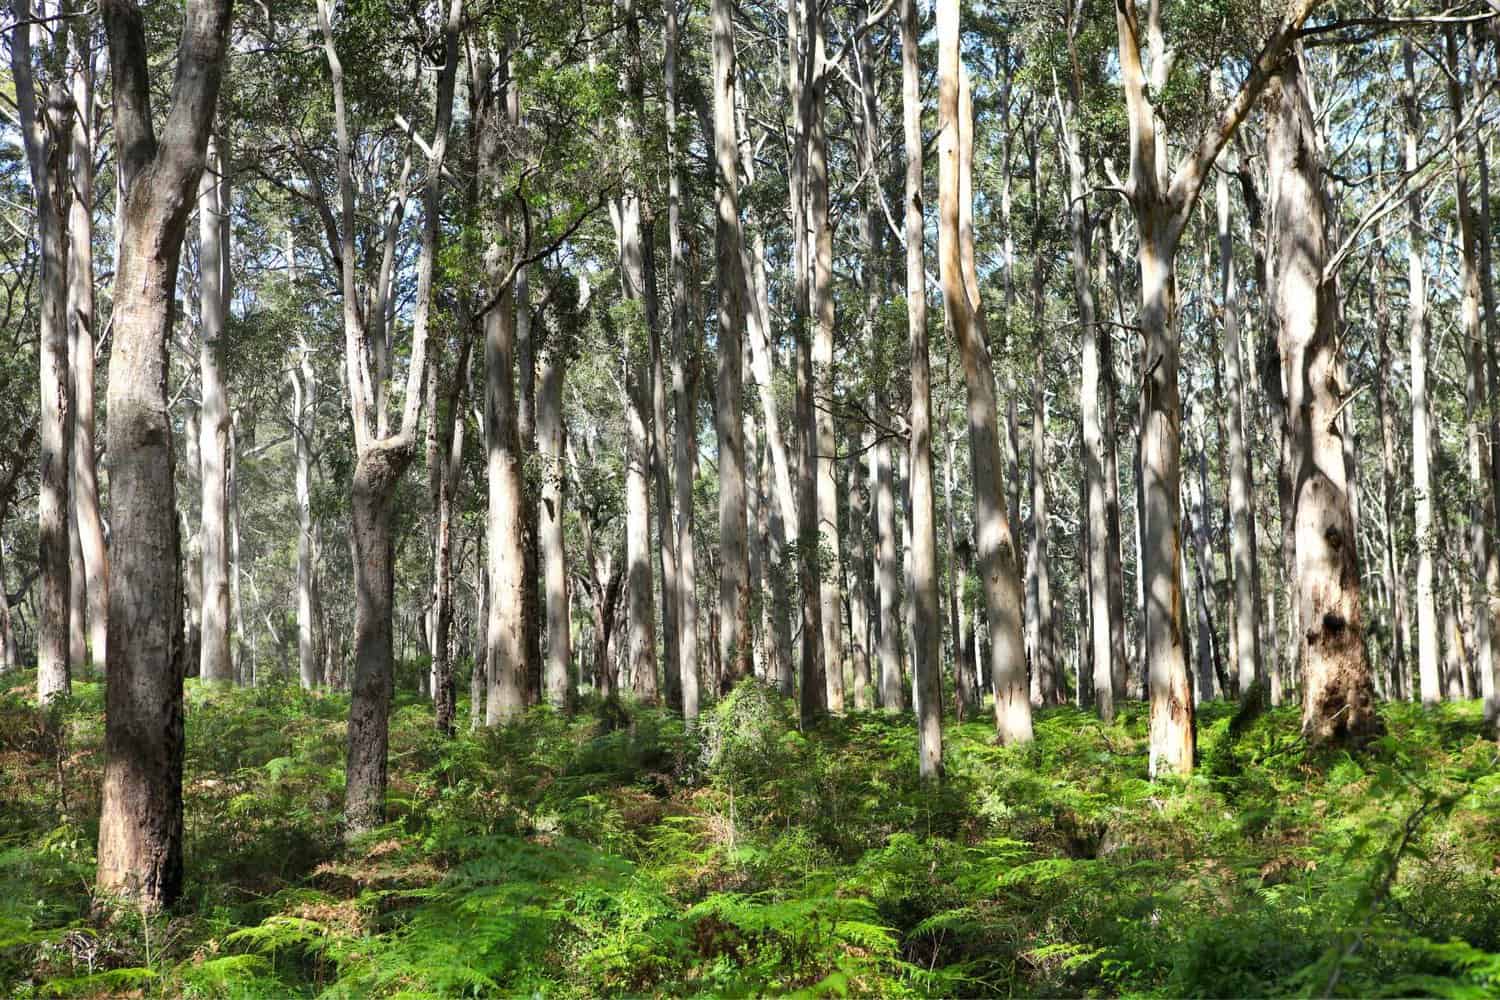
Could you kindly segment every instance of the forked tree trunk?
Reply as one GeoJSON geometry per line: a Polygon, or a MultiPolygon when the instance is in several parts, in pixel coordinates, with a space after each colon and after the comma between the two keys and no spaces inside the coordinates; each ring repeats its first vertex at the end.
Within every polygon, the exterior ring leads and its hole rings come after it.
{"type": "Polygon", "coordinates": [[[1373,684],[1365,654],[1358,559],[1338,417],[1341,406],[1336,302],[1337,286],[1324,271],[1328,260],[1326,207],[1320,169],[1322,160],[1298,53],[1292,53],[1269,90],[1273,112],[1266,145],[1276,239],[1275,304],[1287,400],[1288,437],[1292,445],[1293,493],[1295,498],[1296,588],[1304,646],[1303,731],[1311,743],[1362,742],[1378,730],[1373,684]]]}
{"type": "Polygon", "coordinates": [[[166,365],[182,239],[201,171],[217,98],[230,17],[230,0],[188,0],[169,120],[174,124],[157,143],[150,116],[150,88],[144,20],[133,0],[101,0],[100,9],[108,35],[114,93],[114,124],[123,196],[112,320],[113,338],[108,385],[107,447],[111,464],[112,530],[104,768],[96,890],[101,897],[127,896],[149,911],[174,902],[182,886],[183,647],[181,582],[166,365]]]}

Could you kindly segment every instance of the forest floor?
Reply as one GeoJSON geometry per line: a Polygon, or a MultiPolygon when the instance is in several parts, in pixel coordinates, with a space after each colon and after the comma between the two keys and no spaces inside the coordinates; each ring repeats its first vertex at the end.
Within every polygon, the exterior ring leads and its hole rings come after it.
{"type": "Polygon", "coordinates": [[[48,738],[21,674],[0,701],[0,995],[246,997],[725,995],[1016,996],[1500,995],[1500,769],[1474,703],[1382,708],[1388,734],[1362,754],[1306,755],[1292,708],[1236,721],[1234,705],[1208,704],[1199,712],[1200,769],[1189,782],[1148,782],[1143,705],[1131,704],[1113,725],[1066,707],[1040,713],[1033,746],[997,748],[986,718],[946,727],[944,784],[920,784],[911,722],[858,712],[799,733],[789,706],[751,684],[710,710],[696,735],[661,711],[597,704],[570,720],[541,709],[510,729],[447,741],[431,733],[431,707],[402,695],[392,717],[390,824],[350,850],[339,836],[347,698],[282,687],[213,692],[188,684],[185,898],[172,914],[90,916],[102,747],[102,686],[81,683],[63,710],[63,738],[48,738]]]}

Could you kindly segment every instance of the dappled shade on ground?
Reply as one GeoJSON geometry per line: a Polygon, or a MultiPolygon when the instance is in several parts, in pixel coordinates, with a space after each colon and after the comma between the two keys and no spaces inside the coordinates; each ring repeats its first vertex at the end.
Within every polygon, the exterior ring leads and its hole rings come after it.
{"type": "Polygon", "coordinates": [[[1495,745],[1481,738],[1478,704],[1381,706],[1388,733],[1365,755],[1305,756],[1295,707],[1236,721],[1233,706],[1210,702],[1200,712],[1201,768],[1188,783],[1146,781],[1145,706],[1131,702],[1112,725],[1067,708],[1039,713],[1035,744],[1000,749],[985,721],[946,729],[943,787],[920,782],[911,720],[859,713],[798,733],[794,706],[750,683],[707,712],[697,735],[658,711],[594,705],[572,722],[541,708],[511,728],[448,742],[432,733],[430,705],[401,700],[392,719],[391,821],[351,850],[339,832],[347,700],[282,687],[188,694],[187,889],[183,905],[145,925],[127,913],[108,926],[89,917],[101,764],[102,690],[78,684],[58,745],[19,694],[32,689],[24,677],[0,704],[0,993],[19,996],[187,996],[744,995],[798,991],[858,995],[1492,995],[1500,986],[1500,794],[1495,745]]]}

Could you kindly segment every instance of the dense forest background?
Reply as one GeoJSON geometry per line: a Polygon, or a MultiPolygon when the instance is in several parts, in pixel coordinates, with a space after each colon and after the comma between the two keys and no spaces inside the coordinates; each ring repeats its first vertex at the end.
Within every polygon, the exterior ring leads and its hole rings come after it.
{"type": "Polygon", "coordinates": [[[0,97],[0,899],[0,987],[20,995],[1115,995],[1490,995],[1500,987],[1500,649],[1500,332],[1491,177],[1500,17],[1491,5],[1150,0],[689,2],[293,0],[277,3],[14,0],[0,23],[8,56],[0,97]]]}

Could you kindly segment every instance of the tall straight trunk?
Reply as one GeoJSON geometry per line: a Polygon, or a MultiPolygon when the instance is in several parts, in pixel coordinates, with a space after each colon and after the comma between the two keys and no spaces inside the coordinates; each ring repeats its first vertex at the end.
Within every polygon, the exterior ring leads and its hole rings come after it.
{"type": "MultiPolygon", "coordinates": [[[[1376,399],[1382,446],[1381,454],[1382,476],[1381,515],[1385,578],[1390,597],[1392,619],[1389,650],[1392,698],[1406,698],[1409,648],[1408,629],[1407,582],[1400,570],[1402,561],[1398,553],[1397,525],[1402,514],[1398,491],[1398,467],[1396,459],[1394,405],[1391,400],[1388,380],[1383,376],[1376,379],[1376,399]]],[[[1385,285],[1385,246],[1381,238],[1376,258],[1374,284],[1374,310],[1378,349],[1379,372],[1385,373],[1394,370],[1388,335],[1389,315],[1385,285]]]]}
{"type": "Polygon", "coordinates": [[[955,689],[956,717],[960,723],[979,708],[981,700],[976,685],[971,641],[963,590],[969,576],[965,555],[969,549],[967,537],[959,537],[955,515],[954,476],[955,438],[947,435],[944,458],[945,522],[947,535],[949,612],[955,689]]]}
{"type": "Polygon", "coordinates": [[[198,189],[200,265],[199,300],[201,409],[200,414],[201,509],[202,595],[200,634],[200,678],[207,683],[229,683],[234,679],[230,637],[229,471],[230,412],[222,370],[229,291],[229,208],[227,179],[223,179],[228,159],[222,155],[222,136],[210,138],[205,168],[198,189]]]}
{"type": "MultiPolygon", "coordinates": [[[[1500,518],[1500,450],[1500,411],[1493,405],[1500,396],[1500,332],[1500,324],[1494,284],[1488,155],[1488,140],[1480,129],[1474,131],[1475,172],[1478,179],[1478,200],[1477,223],[1480,289],[1484,310],[1484,345],[1487,373],[1487,391],[1490,403],[1488,424],[1491,504],[1500,518]]],[[[1481,673],[1481,695],[1484,700],[1484,719],[1494,727],[1500,727],[1500,653],[1493,650],[1494,660],[1490,674],[1481,673]]],[[[1486,98],[1487,81],[1478,68],[1477,25],[1467,28],[1467,44],[1473,100],[1480,105],[1486,98]]],[[[1493,608],[1500,599],[1500,580],[1491,579],[1487,568],[1486,587],[1493,608]]],[[[1492,536],[1490,555],[1493,562],[1500,562],[1500,553],[1492,536]]],[[[1491,529],[1500,530],[1500,524],[1493,516],[1490,522],[1491,529]]],[[[1495,621],[1500,621],[1500,609],[1497,608],[1495,621]]],[[[1492,626],[1492,645],[1496,640],[1492,626]]]]}
{"type": "Polygon", "coordinates": [[[481,538],[476,540],[473,583],[475,608],[473,622],[473,665],[470,677],[470,731],[478,731],[485,722],[488,685],[487,650],[489,591],[485,560],[482,556],[485,541],[481,538]]]}
{"type": "Polygon", "coordinates": [[[1229,466],[1229,497],[1235,640],[1238,690],[1242,695],[1263,678],[1257,598],[1259,587],[1253,500],[1254,482],[1246,439],[1241,366],[1238,288],[1235,271],[1227,172],[1221,169],[1216,176],[1215,189],[1223,346],[1229,466]]]}
{"type": "Polygon", "coordinates": [[[626,412],[628,432],[626,479],[626,523],[628,642],[629,669],[638,697],[652,703],[658,696],[652,561],[650,537],[650,478],[652,410],[650,377],[649,336],[643,307],[644,285],[640,231],[640,199],[632,193],[621,198],[615,212],[619,228],[619,243],[625,299],[641,309],[633,314],[626,332],[626,412]]]}
{"type": "Polygon", "coordinates": [[[1197,648],[1199,680],[1195,693],[1197,703],[1225,694],[1225,686],[1220,679],[1223,669],[1214,626],[1215,610],[1213,556],[1210,535],[1206,454],[1200,429],[1197,439],[1198,482],[1192,491],[1194,558],[1196,578],[1197,648]]]}
{"type": "Polygon", "coordinates": [[[564,538],[564,514],[566,499],[566,479],[564,461],[563,385],[566,374],[566,358],[560,345],[553,345],[543,354],[537,410],[537,426],[542,465],[542,485],[539,540],[545,575],[544,584],[547,631],[547,646],[544,670],[544,695],[549,704],[565,710],[570,707],[572,696],[569,674],[571,639],[568,605],[568,571],[564,538]]]}
{"type": "MultiPolygon", "coordinates": [[[[923,244],[921,107],[918,65],[918,26],[915,0],[902,0],[903,132],[906,164],[905,187],[906,284],[912,379],[910,459],[911,475],[909,499],[912,530],[913,683],[918,728],[920,773],[923,778],[934,779],[942,774],[942,702],[940,657],[941,623],[938,600],[936,532],[932,457],[931,377],[927,327],[923,244]]],[[[943,23],[951,22],[952,50],[945,65],[955,79],[945,82],[945,95],[951,89],[948,118],[951,145],[964,129],[955,119],[960,112],[957,39],[958,11],[954,2],[943,23]]],[[[961,171],[962,154],[951,148],[943,165],[950,171],[961,171]]],[[[952,188],[957,177],[948,177],[952,188]]]]}
{"type": "Polygon", "coordinates": [[[743,386],[742,362],[747,289],[743,266],[738,181],[738,152],[735,121],[735,60],[732,8],[728,0],[711,0],[714,146],[717,175],[716,251],[719,291],[717,400],[716,421],[719,455],[720,494],[719,498],[720,566],[719,594],[721,687],[724,691],[751,673],[750,601],[746,523],[745,445],[741,421],[743,386]]]}
{"type": "Polygon", "coordinates": [[[774,659],[779,671],[776,680],[784,693],[790,695],[793,689],[791,616],[793,609],[788,585],[786,561],[792,557],[786,532],[799,524],[786,438],[772,382],[773,362],[770,342],[768,293],[764,269],[765,255],[764,236],[758,232],[754,236],[755,308],[750,311],[747,333],[749,338],[751,371],[760,403],[769,453],[774,501],[767,508],[770,579],[770,606],[767,610],[774,639],[774,659]]]}
{"type": "MultiPolygon", "coordinates": [[[[542,610],[537,582],[540,578],[538,537],[540,489],[531,463],[524,463],[522,469],[524,502],[522,511],[524,571],[523,647],[525,651],[525,695],[528,706],[536,704],[543,698],[543,669],[541,655],[542,610]]],[[[522,266],[516,273],[514,303],[516,313],[514,354],[516,369],[517,435],[523,455],[536,454],[536,356],[529,285],[530,266],[522,266]]],[[[511,87],[511,99],[518,104],[518,87],[511,87]]]]}
{"type": "MultiPolygon", "coordinates": [[[[488,485],[486,540],[489,591],[486,633],[486,726],[498,726],[514,721],[526,708],[525,588],[532,582],[524,577],[524,490],[517,396],[514,377],[516,322],[514,285],[498,287],[495,304],[483,317],[485,352],[485,405],[486,469],[488,485]]],[[[474,89],[477,93],[478,168],[486,188],[503,184],[502,132],[519,119],[519,102],[513,77],[504,94],[497,93],[489,58],[481,58],[475,69],[474,89]]],[[[498,217],[494,242],[503,245],[513,239],[512,207],[497,193],[498,217]]],[[[491,282],[503,281],[503,263],[498,252],[490,273],[491,282]]]]}
{"type": "Polygon", "coordinates": [[[837,452],[833,412],[836,390],[834,355],[835,314],[832,286],[832,226],[829,213],[829,189],[825,108],[826,74],[822,6],[814,0],[803,0],[809,80],[802,98],[811,107],[806,117],[807,175],[807,227],[811,237],[813,340],[812,353],[814,398],[821,404],[813,406],[814,424],[803,431],[816,439],[816,502],[821,571],[819,583],[821,625],[827,709],[838,714],[844,710],[843,647],[841,625],[840,546],[837,489],[837,452]]]}
{"type": "Polygon", "coordinates": [[[1336,283],[1325,273],[1328,257],[1327,206],[1322,184],[1322,158],[1298,52],[1291,54],[1269,90],[1273,114],[1266,145],[1274,228],[1277,233],[1274,293],[1292,458],[1296,549],[1296,593],[1304,645],[1303,731],[1311,743],[1364,741],[1380,727],[1374,708],[1374,691],[1364,644],[1357,543],[1352,521],[1342,439],[1337,418],[1341,406],[1337,328],[1336,283]]]}
{"type": "Polygon", "coordinates": [[[940,206],[940,268],[947,316],[960,351],[968,396],[967,412],[975,504],[975,526],[982,586],[985,595],[997,733],[1003,743],[1027,742],[1032,738],[1031,709],[1028,697],[1022,626],[1022,595],[1014,540],[1007,512],[998,432],[993,369],[984,331],[976,274],[966,250],[972,249],[972,227],[961,233],[961,221],[971,218],[971,181],[965,168],[972,165],[972,122],[962,120],[959,45],[959,14],[957,0],[940,0],[938,7],[940,103],[939,184],[940,206]]]}
{"type": "MultiPolygon", "coordinates": [[[[1080,410],[1082,423],[1084,477],[1084,516],[1087,520],[1086,537],[1079,539],[1086,552],[1086,595],[1088,603],[1089,651],[1093,674],[1094,703],[1101,719],[1111,721],[1115,714],[1113,679],[1112,609],[1109,599],[1108,533],[1105,476],[1104,430],[1100,414],[1100,331],[1091,278],[1092,232],[1086,197],[1087,180],[1077,111],[1083,85],[1075,54],[1063,114],[1069,189],[1068,223],[1070,239],[1070,259],[1081,338],[1080,410]]],[[[1069,49],[1076,48],[1075,36],[1078,26],[1069,21],[1069,49]]],[[[1085,685],[1080,671],[1079,690],[1085,685]]]]}
{"type": "MultiPolygon", "coordinates": [[[[108,561],[99,496],[95,438],[95,304],[93,254],[93,116],[90,110],[73,115],[71,184],[74,192],[69,211],[68,262],[69,277],[68,292],[69,359],[73,412],[72,512],[82,556],[90,660],[96,670],[105,666],[107,643],[108,561]]],[[[72,100],[76,109],[94,108],[95,72],[92,52],[87,45],[88,28],[76,28],[75,41],[83,54],[72,74],[72,100]]]]}
{"type": "Polygon", "coordinates": [[[763,596],[766,590],[765,567],[765,536],[769,528],[764,507],[768,499],[764,486],[764,468],[762,464],[761,437],[754,407],[746,406],[744,415],[742,431],[746,447],[745,458],[746,482],[747,564],[752,593],[752,672],[755,677],[768,683],[768,648],[775,645],[768,627],[767,604],[763,596]]]}
{"type": "MultiPolygon", "coordinates": [[[[657,551],[663,630],[663,685],[667,706],[680,711],[682,707],[680,652],[680,634],[677,623],[679,586],[677,580],[678,567],[676,537],[672,507],[672,468],[667,410],[668,383],[663,350],[658,310],[653,306],[649,320],[651,363],[652,430],[651,441],[651,468],[657,519],[657,551]]],[[[654,266],[647,268],[652,296],[655,300],[654,266]]],[[[648,259],[654,261],[654,241],[646,240],[648,259]]],[[[563,630],[567,628],[564,603],[563,630]]]]}
{"type": "MultiPolygon", "coordinates": [[[[654,283],[648,280],[648,249],[643,238],[643,217],[647,212],[638,179],[631,177],[612,211],[618,242],[623,299],[633,307],[625,329],[625,376],[627,440],[626,498],[627,603],[629,668],[636,695],[648,703],[658,699],[654,587],[650,534],[653,443],[653,345],[659,355],[654,283]]],[[[619,118],[620,140],[624,145],[643,130],[644,106],[638,15],[634,0],[623,0],[619,8],[626,27],[623,78],[629,111],[619,118]]]]}
{"type": "Polygon", "coordinates": [[[1468,152],[1459,125],[1465,114],[1457,40],[1451,28],[1444,34],[1449,67],[1448,96],[1453,123],[1452,140],[1459,236],[1462,297],[1461,304],[1461,329],[1465,343],[1467,446],[1472,495],[1470,516],[1473,575],[1482,588],[1480,598],[1474,602],[1474,628],[1476,663],[1480,690],[1487,712],[1493,708],[1496,661],[1493,645],[1496,616],[1500,608],[1500,555],[1494,550],[1491,532],[1495,523],[1495,502],[1491,447],[1486,438],[1492,427],[1487,416],[1491,403],[1489,396],[1488,354],[1480,320],[1482,294],[1480,272],[1482,260],[1478,219],[1471,200],[1468,152]]]}
{"type": "Polygon", "coordinates": [[[678,34],[676,0],[665,0],[665,66],[667,142],[669,165],[668,212],[669,266],[671,282],[672,386],[674,408],[673,461],[674,465],[676,550],[678,559],[676,608],[678,631],[677,647],[684,718],[692,725],[700,709],[700,668],[699,663],[693,487],[697,423],[689,353],[687,267],[681,221],[683,194],[681,154],[677,132],[678,99],[677,82],[678,34]]]}
{"type": "Polygon", "coordinates": [[[227,464],[228,476],[228,569],[231,623],[232,679],[245,686],[253,686],[255,682],[255,644],[247,642],[242,595],[241,552],[241,509],[239,499],[239,479],[238,432],[242,416],[240,411],[234,411],[230,423],[227,464]]]}
{"type": "MultiPolygon", "coordinates": [[[[1126,650],[1121,516],[1120,511],[1118,454],[1116,430],[1118,426],[1118,389],[1115,369],[1113,336],[1108,326],[1101,326],[1098,340],[1104,405],[1102,432],[1105,502],[1106,560],[1110,616],[1111,668],[1113,696],[1117,702],[1126,696],[1129,661],[1126,650]]],[[[1110,286],[1107,263],[1109,255],[1101,240],[1099,259],[1099,281],[1096,287],[1105,288],[1110,286]]],[[[1116,295],[1117,311],[1123,308],[1123,301],[1116,295]]]]}
{"type": "MultiPolygon", "coordinates": [[[[317,646],[317,617],[315,609],[315,524],[312,511],[312,445],[315,432],[317,387],[311,348],[305,337],[299,333],[297,366],[288,375],[293,388],[294,479],[298,518],[297,568],[299,678],[303,689],[311,689],[325,682],[324,669],[317,646]]],[[[286,251],[289,282],[295,290],[299,275],[290,230],[288,230],[286,251]]]]}
{"type": "MultiPolygon", "coordinates": [[[[872,707],[870,624],[866,584],[870,577],[870,565],[865,542],[871,500],[860,472],[858,458],[854,458],[848,471],[849,556],[845,564],[849,572],[844,582],[850,610],[850,640],[852,667],[854,708],[865,711],[872,707]]],[[[873,432],[867,428],[862,434],[860,454],[874,443],[873,432]]]]}
{"type": "Polygon", "coordinates": [[[889,713],[903,711],[906,702],[902,680],[900,651],[898,647],[900,632],[898,624],[899,606],[898,574],[899,566],[892,448],[888,439],[883,438],[876,447],[877,475],[876,501],[877,545],[877,567],[879,598],[878,619],[880,706],[889,713]]]}
{"type": "Polygon", "coordinates": [[[104,0],[100,5],[110,51],[122,217],[114,290],[106,434],[111,473],[112,528],[104,766],[96,890],[102,897],[129,897],[146,911],[172,904],[182,887],[183,648],[182,643],[182,595],[173,468],[173,436],[167,401],[167,344],[172,325],[181,243],[204,161],[220,80],[230,18],[229,0],[188,0],[167,128],[158,142],[150,116],[148,54],[143,16],[132,0],[104,0]]]}
{"type": "Polygon", "coordinates": [[[1047,451],[1045,431],[1046,410],[1044,390],[1044,352],[1041,344],[1037,344],[1037,367],[1033,388],[1031,442],[1031,490],[1033,531],[1030,545],[1029,562],[1033,573],[1036,608],[1036,625],[1033,670],[1032,701],[1038,705],[1049,705],[1057,702],[1059,669],[1055,645],[1053,610],[1047,540],[1049,519],[1046,486],[1047,451]]]}
{"type": "MultiPolygon", "coordinates": [[[[1424,255],[1425,243],[1421,192],[1415,186],[1408,194],[1408,300],[1407,317],[1411,374],[1412,487],[1415,497],[1415,511],[1417,654],[1421,700],[1429,705],[1442,698],[1439,656],[1438,623],[1435,598],[1433,473],[1430,447],[1431,427],[1428,391],[1428,359],[1424,255]]],[[[1406,171],[1416,171],[1421,124],[1417,103],[1414,51],[1410,40],[1403,40],[1405,75],[1402,93],[1406,171]]]]}
{"type": "MultiPolygon", "coordinates": [[[[443,401],[445,408],[439,413],[437,396],[433,393],[429,420],[440,427],[437,444],[438,488],[434,545],[434,579],[431,636],[431,678],[435,728],[443,735],[452,736],[455,730],[456,688],[453,670],[452,635],[454,612],[452,577],[452,541],[454,513],[461,484],[465,424],[461,417],[471,341],[466,338],[455,362],[443,401]]],[[[436,382],[435,366],[431,378],[436,382]]]]}
{"type": "Polygon", "coordinates": [[[72,472],[73,420],[69,363],[68,281],[71,180],[68,169],[74,107],[63,69],[66,35],[61,29],[40,58],[51,77],[42,106],[33,79],[30,0],[13,0],[14,26],[11,48],[11,66],[20,126],[35,201],[40,262],[39,274],[40,442],[41,459],[37,505],[40,573],[37,627],[37,698],[42,705],[71,690],[70,608],[71,602],[70,499],[69,480],[72,472]]]}

